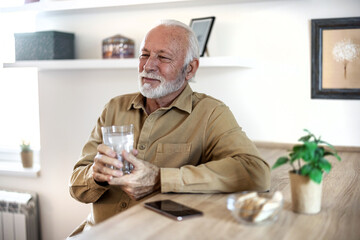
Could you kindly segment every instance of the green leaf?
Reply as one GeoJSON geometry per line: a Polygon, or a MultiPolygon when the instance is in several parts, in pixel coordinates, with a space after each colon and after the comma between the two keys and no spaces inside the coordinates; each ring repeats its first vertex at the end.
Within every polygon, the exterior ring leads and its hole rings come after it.
{"type": "Polygon", "coordinates": [[[307,165],[303,165],[301,169],[300,168],[301,175],[306,176],[308,176],[310,172],[311,172],[313,168],[310,164],[305,164],[307,165]]]}
{"type": "Polygon", "coordinates": [[[307,129],[303,129],[304,131],[311,135],[313,134],[307,129]]]}
{"type": "Polygon", "coordinates": [[[304,136],[297,140],[303,142],[308,142],[311,137],[311,135],[308,135],[304,136]]]}
{"type": "Polygon", "coordinates": [[[304,145],[304,147],[301,153],[301,158],[306,162],[314,161],[315,157],[315,152],[317,148],[317,144],[314,142],[305,142],[304,145]]]}
{"type": "Polygon", "coordinates": [[[312,134],[309,130],[305,129],[303,130],[308,133],[307,135],[300,138],[299,141],[306,142],[308,142],[312,137],[316,142],[317,140],[314,134],[312,134]]]}
{"type": "Polygon", "coordinates": [[[310,179],[317,183],[321,183],[322,179],[322,173],[319,169],[315,168],[313,168],[310,173],[309,175],[310,179]]]}
{"type": "Polygon", "coordinates": [[[306,149],[305,145],[297,145],[293,147],[293,150],[291,154],[290,152],[290,154],[291,160],[290,158],[291,163],[298,159],[302,159],[303,158],[303,154],[306,149]]]}
{"type": "Polygon", "coordinates": [[[297,145],[293,146],[293,149],[292,149],[294,153],[298,152],[303,150],[304,146],[305,145],[297,145]]]}
{"type": "Polygon", "coordinates": [[[337,158],[337,160],[341,161],[341,158],[337,153],[329,151],[325,151],[324,154],[324,156],[329,156],[329,155],[333,156],[337,158]]]}
{"type": "Polygon", "coordinates": [[[336,152],[336,150],[334,146],[327,142],[322,140],[321,140],[318,142],[326,145],[331,149],[336,152]]]}
{"type": "Polygon", "coordinates": [[[321,168],[322,169],[326,172],[329,173],[331,169],[331,165],[325,158],[321,158],[319,162],[319,165],[321,168]]]}
{"type": "Polygon", "coordinates": [[[321,157],[322,159],[324,155],[324,151],[325,151],[323,147],[317,147],[315,150],[313,159],[312,160],[313,163],[316,164],[320,161],[321,157]]]}
{"type": "Polygon", "coordinates": [[[278,158],[276,162],[272,167],[272,169],[274,169],[288,162],[289,160],[289,158],[287,157],[282,157],[278,158]]]}
{"type": "Polygon", "coordinates": [[[315,142],[309,142],[305,143],[306,148],[310,151],[314,151],[318,148],[318,144],[315,142]]]}

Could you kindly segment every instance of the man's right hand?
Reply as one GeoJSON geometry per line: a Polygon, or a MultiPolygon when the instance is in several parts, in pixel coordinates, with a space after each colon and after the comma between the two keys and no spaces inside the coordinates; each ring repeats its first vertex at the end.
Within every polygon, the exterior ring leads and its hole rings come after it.
{"type": "Polygon", "coordinates": [[[110,181],[115,177],[119,177],[123,175],[122,171],[116,169],[122,168],[122,164],[116,157],[116,153],[109,147],[103,144],[100,144],[97,148],[98,152],[94,159],[94,162],[92,166],[94,180],[98,182],[106,182],[110,181]]]}

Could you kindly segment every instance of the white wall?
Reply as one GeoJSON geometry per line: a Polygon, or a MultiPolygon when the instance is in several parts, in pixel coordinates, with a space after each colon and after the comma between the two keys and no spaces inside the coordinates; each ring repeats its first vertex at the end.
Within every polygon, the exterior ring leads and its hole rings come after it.
{"type": "MultiPolygon", "coordinates": [[[[310,95],[310,53],[310,19],[319,18],[348,17],[360,16],[360,0],[295,0],[291,1],[276,1],[174,8],[151,7],[139,10],[132,8],[85,13],[78,12],[51,15],[43,14],[39,16],[38,30],[56,29],[76,33],[76,54],[78,58],[101,58],[101,39],[120,33],[134,39],[138,47],[145,32],[158,18],[174,18],[189,24],[191,18],[216,15],[216,21],[210,40],[209,49],[211,56],[242,56],[254,59],[257,64],[251,69],[200,69],[195,83],[190,84],[194,90],[207,93],[222,100],[231,107],[239,123],[253,140],[280,142],[296,142],[303,128],[308,128],[328,141],[336,145],[360,146],[360,100],[311,100],[310,95]]],[[[77,202],[70,197],[67,187],[72,168],[102,108],[108,99],[116,95],[137,91],[136,70],[116,71],[100,71],[45,71],[39,73],[39,86],[41,137],[41,177],[34,179],[16,179],[9,177],[0,177],[1,186],[33,190],[40,194],[40,202],[43,239],[62,239],[82,221],[90,210],[89,206],[77,202]]]]}

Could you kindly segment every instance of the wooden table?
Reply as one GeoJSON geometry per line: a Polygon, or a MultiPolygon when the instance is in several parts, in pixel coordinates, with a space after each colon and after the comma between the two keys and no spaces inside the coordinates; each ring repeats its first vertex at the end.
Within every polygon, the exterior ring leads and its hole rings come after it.
{"type": "MultiPolygon", "coordinates": [[[[226,207],[226,201],[228,194],[157,194],[144,202],[165,199],[170,199],[200,210],[204,212],[204,216],[177,222],[145,208],[142,203],[103,222],[90,230],[79,235],[76,239],[100,239],[104,240],[119,239],[235,239],[302,239],[313,239],[360,240],[360,234],[360,153],[351,153],[345,152],[339,154],[343,158],[343,162],[332,161],[333,169],[325,178],[323,188],[322,211],[317,215],[303,215],[292,212],[291,207],[291,199],[288,172],[289,168],[284,167],[272,171],[272,184],[271,191],[279,190],[283,193],[285,201],[283,209],[277,221],[269,224],[258,226],[243,225],[235,221],[226,207]]],[[[279,149],[260,149],[264,158],[272,165],[277,157],[282,156],[287,151],[279,149]]]]}

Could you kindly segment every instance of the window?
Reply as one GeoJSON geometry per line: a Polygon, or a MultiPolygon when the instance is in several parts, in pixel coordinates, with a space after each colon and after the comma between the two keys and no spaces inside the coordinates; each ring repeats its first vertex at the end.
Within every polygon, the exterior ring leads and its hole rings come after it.
{"type": "MultiPolygon", "coordinates": [[[[0,100],[0,109],[1,113],[0,122],[0,165],[4,165],[5,162],[20,162],[20,145],[23,140],[30,142],[35,155],[34,160],[38,163],[38,152],[40,148],[39,112],[38,101],[38,92],[37,69],[16,68],[12,69],[8,68],[3,69],[3,62],[15,62],[14,32],[30,32],[35,30],[35,13],[31,12],[25,12],[17,13],[13,12],[0,14],[0,100]]],[[[9,0],[0,2],[0,7],[6,7],[17,1],[9,0]]]]}
{"type": "Polygon", "coordinates": [[[34,150],[39,150],[39,115],[38,104],[37,73],[36,69],[1,69],[0,74],[0,107],[1,111],[0,126],[0,131],[1,135],[0,142],[0,151],[3,152],[9,151],[10,152],[19,152],[19,146],[22,140],[29,141],[34,150]]]}

